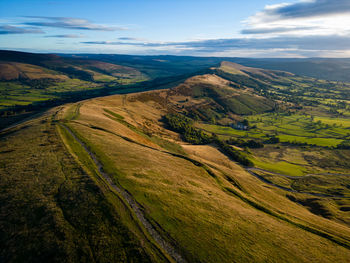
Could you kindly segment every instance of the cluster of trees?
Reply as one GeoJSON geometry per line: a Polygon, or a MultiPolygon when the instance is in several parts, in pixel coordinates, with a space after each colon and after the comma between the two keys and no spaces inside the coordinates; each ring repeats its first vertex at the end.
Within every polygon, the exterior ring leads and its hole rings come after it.
{"type": "Polygon", "coordinates": [[[299,146],[317,146],[317,144],[310,144],[306,142],[299,142],[295,140],[293,141],[289,141],[283,142],[283,145],[299,146]]]}
{"type": "Polygon", "coordinates": [[[240,139],[236,139],[231,137],[231,138],[226,141],[227,144],[234,145],[241,147],[256,148],[263,148],[264,146],[264,144],[262,142],[251,139],[247,141],[240,139]]]}
{"type": "Polygon", "coordinates": [[[245,166],[252,167],[254,166],[253,162],[250,160],[243,154],[240,151],[236,150],[231,146],[225,142],[221,140],[216,136],[213,136],[213,142],[218,146],[220,150],[230,158],[235,161],[245,166]]]}
{"type": "Polygon", "coordinates": [[[350,149],[350,140],[346,140],[337,145],[337,148],[340,149],[350,149]]]}
{"type": "Polygon", "coordinates": [[[56,70],[64,73],[68,75],[69,77],[74,78],[75,78],[87,81],[94,81],[93,74],[86,71],[77,69],[78,68],[70,67],[59,67],[57,68],[53,68],[56,70]]]}
{"type": "Polygon", "coordinates": [[[233,160],[245,166],[253,166],[253,163],[241,152],[235,149],[224,141],[220,140],[216,134],[209,135],[198,129],[193,126],[193,120],[181,114],[175,113],[167,114],[164,118],[164,120],[170,129],[180,133],[185,141],[195,144],[202,144],[215,143],[221,151],[233,160]]]}
{"type": "Polygon", "coordinates": [[[211,139],[211,137],[200,130],[193,127],[193,120],[183,115],[174,113],[173,114],[169,114],[165,116],[165,120],[169,127],[173,130],[181,134],[184,140],[191,143],[196,144],[205,144],[210,143],[211,139]]]}
{"type": "Polygon", "coordinates": [[[276,144],[280,142],[280,139],[279,138],[275,136],[271,136],[271,137],[263,142],[266,144],[276,144]]]}
{"type": "Polygon", "coordinates": [[[48,78],[43,78],[41,79],[22,79],[20,80],[21,84],[30,86],[31,87],[35,89],[46,89],[53,85],[55,85],[56,81],[57,82],[59,81],[54,79],[48,78]]]}

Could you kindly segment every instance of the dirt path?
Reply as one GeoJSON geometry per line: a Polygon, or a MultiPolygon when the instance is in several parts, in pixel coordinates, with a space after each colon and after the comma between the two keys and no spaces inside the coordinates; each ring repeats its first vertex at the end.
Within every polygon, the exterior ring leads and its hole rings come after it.
{"type": "Polygon", "coordinates": [[[109,185],[121,195],[122,195],[133,211],[139,220],[148,232],[152,237],[165,252],[176,262],[182,263],[186,262],[185,260],[176,250],[170,243],[163,239],[156,229],[152,225],[146,218],[143,210],[140,206],[134,199],[130,193],[113,183],[111,177],[103,170],[103,166],[97,158],[95,154],[90,151],[84,142],[83,142],[65,125],[60,125],[65,129],[71,134],[74,138],[84,149],[89,155],[92,159],[97,167],[100,174],[109,184],[109,185]]]}

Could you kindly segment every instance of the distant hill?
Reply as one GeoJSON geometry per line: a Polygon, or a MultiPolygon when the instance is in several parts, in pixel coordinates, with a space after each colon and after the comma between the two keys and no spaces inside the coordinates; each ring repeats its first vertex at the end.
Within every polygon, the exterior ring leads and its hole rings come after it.
{"type": "Polygon", "coordinates": [[[160,56],[145,56],[131,55],[109,54],[58,54],[63,57],[86,59],[89,59],[101,61],[118,64],[126,66],[130,66],[135,68],[142,72],[151,78],[165,77],[178,75],[187,74],[191,72],[201,71],[213,66],[217,66],[223,59],[214,57],[202,57],[180,56],[172,56],[168,55],[160,56]]]}
{"type": "Polygon", "coordinates": [[[165,74],[169,75],[187,72],[195,69],[200,70],[209,67],[218,65],[223,61],[234,62],[245,66],[259,68],[274,70],[280,70],[290,72],[298,75],[311,77],[328,80],[350,82],[350,58],[308,58],[298,59],[292,58],[288,59],[282,58],[243,58],[221,57],[202,57],[180,56],[161,55],[157,56],[141,56],[129,55],[107,54],[84,54],[74,55],[60,54],[61,56],[76,57],[99,60],[124,65],[132,65],[142,71],[152,76],[165,74]]]}
{"type": "Polygon", "coordinates": [[[76,78],[84,80],[107,82],[116,81],[119,79],[147,79],[147,77],[137,70],[133,68],[99,61],[71,58],[65,58],[57,55],[49,54],[39,54],[11,51],[0,51],[0,67],[1,71],[0,76],[0,80],[30,79],[35,78],[46,78],[57,79],[57,75],[65,75],[70,78],[76,78]],[[41,74],[38,72],[44,72],[49,70],[51,74],[39,76],[41,74]],[[27,74],[32,72],[36,71],[39,75],[32,76],[27,74]]]}
{"type": "Polygon", "coordinates": [[[202,119],[209,120],[213,118],[220,119],[228,113],[237,114],[249,114],[270,111],[274,108],[274,102],[271,101],[254,93],[252,90],[247,87],[241,86],[233,82],[220,77],[214,74],[207,74],[190,78],[175,88],[169,91],[168,100],[172,101],[187,110],[192,115],[196,115],[202,119]]]}
{"type": "Polygon", "coordinates": [[[294,73],[294,74],[328,80],[337,81],[350,82],[350,58],[316,58],[294,59],[257,59],[239,58],[235,58],[231,60],[233,61],[246,66],[263,68],[267,69],[276,70],[282,70],[294,73]]]}
{"type": "Polygon", "coordinates": [[[32,80],[33,79],[47,79],[62,80],[66,80],[70,78],[66,74],[62,73],[42,67],[31,64],[14,62],[0,62],[0,80],[3,81],[26,79],[32,80]]]}
{"type": "Polygon", "coordinates": [[[134,68],[151,78],[170,76],[178,75],[205,69],[212,66],[217,66],[223,61],[232,62],[246,66],[274,70],[280,70],[290,72],[299,75],[329,80],[350,82],[350,58],[304,58],[300,59],[292,58],[288,59],[282,58],[243,58],[221,57],[203,57],[181,56],[162,55],[154,56],[127,55],[113,54],[38,54],[14,51],[0,51],[0,61],[12,61],[37,65],[43,63],[48,65],[63,61],[68,64],[78,62],[80,64],[90,63],[87,61],[97,61],[120,65],[134,68]]]}
{"type": "MultiPolygon", "coordinates": [[[[306,88],[302,92],[312,89],[312,84],[316,82],[310,76],[326,79],[348,80],[350,64],[348,59],[256,59],[232,58],[176,56],[140,56],[104,54],[39,54],[2,50],[0,54],[0,115],[8,117],[20,113],[32,112],[45,107],[49,107],[67,102],[119,93],[126,93],[176,87],[182,83],[182,88],[176,90],[185,92],[185,87],[193,87],[197,96],[202,96],[208,105],[199,112],[192,106],[191,110],[206,119],[219,118],[222,110],[236,114],[247,114],[270,111],[277,105],[271,99],[277,101],[292,91],[288,89],[279,89],[278,85],[289,87],[295,85],[306,88]],[[216,76],[208,78],[204,77],[192,77],[206,74],[216,76]],[[282,92],[285,95],[276,95],[282,92]],[[218,79],[221,84],[217,85],[218,79]]],[[[323,85],[334,88],[337,83],[328,82],[323,85]]],[[[340,89],[336,98],[340,99],[343,93],[340,89]]],[[[301,96],[298,100],[305,99],[301,96]]]]}
{"type": "Polygon", "coordinates": [[[0,128],[14,120],[13,116],[21,114],[25,115],[29,112],[34,112],[38,110],[71,101],[76,101],[80,99],[89,98],[108,94],[137,83],[150,80],[150,77],[133,67],[89,59],[63,57],[53,54],[40,54],[12,51],[0,51],[0,116],[5,117],[0,119],[0,128]]]}

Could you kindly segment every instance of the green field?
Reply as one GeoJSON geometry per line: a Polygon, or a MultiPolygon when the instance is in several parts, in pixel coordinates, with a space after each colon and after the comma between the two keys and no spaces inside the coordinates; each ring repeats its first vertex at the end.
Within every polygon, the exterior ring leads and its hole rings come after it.
{"type": "Polygon", "coordinates": [[[268,136],[275,136],[279,138],[280,142],[291,143],[297,143],[313,145],[324,147],[335,147],[341,142],[350,138],[350,130],[347,125],[350,120],[339,118],[335,120],[331,118],[321,117],[316,117],[313,119],[308,116],[295,114],[289,116],[284,114],[266,113],[268,114],[254,115],[248,116],[247,118],[253,128],[246,131],[218,125],[199,123],[196,125],[206,131],[216,133],[220,135],[232,136],[240,138],[255,138],[263,140],[268,138],[268,136]]]}
{"type": "Polygon", "coordinates": [[[252,160],[256,167],[257,167],[270,171],[287,175],[294,176],[302,176],[306,174],[307,174],[307,169],[301,165],[289,163],[284,161],[274,162],[269,161],[265,159],[266,160],[262,160],[257,157],[256,158],[252,158],[252,160]]]}
{"type": "Polygon", "coordinates": [[[45,101],[58,99],[62,97],[62,94],[66,93],[84,91],[88,90],[101,88],[102,86],[97,84],[77,79],[72,79],[59,82],[57,82],[45,88],[34,88],[28,85],[18,82],[6,82],[4,81],[0,82],[0,110],[5,110],[12,106],[21,105],[27,105],[34,104],[37,102],[41,102],[45,101]]]}

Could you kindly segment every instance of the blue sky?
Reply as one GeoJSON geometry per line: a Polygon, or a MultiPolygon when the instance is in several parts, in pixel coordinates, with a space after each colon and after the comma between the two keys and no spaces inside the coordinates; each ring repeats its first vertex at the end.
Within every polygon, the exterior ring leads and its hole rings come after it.
{"type": "Polygon", "coordinates": [[[40,52],[95,53],[148,54],[163,54],[211,56],[268,57],[350,57],[350,0],[244,0],[219,0],[213,1],[201,0],[75,0],[0,0],[0,48],[40,52]]]}

